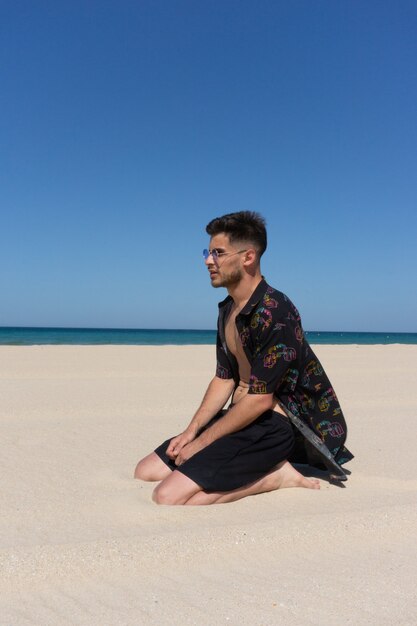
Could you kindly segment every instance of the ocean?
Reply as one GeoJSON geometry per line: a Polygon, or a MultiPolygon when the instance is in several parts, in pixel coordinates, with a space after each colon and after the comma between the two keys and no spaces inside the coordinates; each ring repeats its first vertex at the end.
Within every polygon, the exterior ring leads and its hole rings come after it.
{"type": "MultiPolygon", "coordinates": [[[[77,328],[0,327],[0,345],[14,345],[18,346],[31,345],[172,345],[192,345],[215,344],[216,338],[216,330],[181,330],[159,329],[111,329],[77,328]]],[[[305,331],[306,339],[312,344],[334,344],[338,345],[351,344],[369,345],[386,344],[417,344],[417,333],[367,332],[329,332],[305,331]]]]}

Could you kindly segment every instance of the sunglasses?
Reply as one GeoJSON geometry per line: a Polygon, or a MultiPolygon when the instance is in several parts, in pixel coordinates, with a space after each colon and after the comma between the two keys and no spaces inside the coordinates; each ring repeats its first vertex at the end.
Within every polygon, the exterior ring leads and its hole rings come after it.
{"type": "Polygon", "coordinates": [[[216,249],[211,250],[205,249],[203,251],[203,255],[205,262],[211,256],[215,265],[219,266],[219,258],[227,256],[231,256],[242,253],[247,251],[247,249],[240,250],[235,252],[220,252],[216,249]]]}

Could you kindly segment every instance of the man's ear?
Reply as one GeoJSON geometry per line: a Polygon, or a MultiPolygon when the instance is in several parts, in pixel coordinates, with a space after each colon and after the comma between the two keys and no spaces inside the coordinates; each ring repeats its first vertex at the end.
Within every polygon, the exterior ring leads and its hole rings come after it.
{"type": "Polygon", "coordinates": [[[253,248],[248,248],[244,254],[244,265],[251,265],[257,262],[257,251],[253,248]]]}

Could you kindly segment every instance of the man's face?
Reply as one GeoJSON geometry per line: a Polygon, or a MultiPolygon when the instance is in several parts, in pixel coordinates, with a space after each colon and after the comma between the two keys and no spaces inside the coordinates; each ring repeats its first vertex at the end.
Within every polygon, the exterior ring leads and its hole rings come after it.
{"type": "Polygon", "coordinates": [[[230,287],[239,283],[243,276],[242,263],[242,258],[241,249],[231,244],[227,235],[223,234],[217,234],[211,238],[209,246],[210,251],[216,250],[218,255],[217,263],[211,254],[205,262],[210,274],[211,285],[216,288],[221,287],[230,287]]]}

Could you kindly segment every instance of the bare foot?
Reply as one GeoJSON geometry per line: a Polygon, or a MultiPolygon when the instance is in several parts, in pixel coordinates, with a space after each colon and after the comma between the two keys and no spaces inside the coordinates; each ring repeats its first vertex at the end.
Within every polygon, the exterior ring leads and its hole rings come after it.
{"type": "Polygon", "coordinates": [[[320,484],[318,479],[309,479],[305,477],[292,466],[287,460],[278,465],[276,469],[264,477],[266,490],[270,491],[271,490],[294,487],[300,487],[312,489],[320,489],[320,484]]]}

